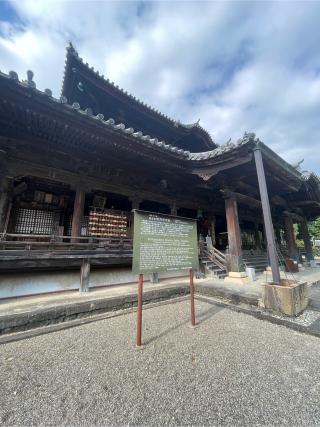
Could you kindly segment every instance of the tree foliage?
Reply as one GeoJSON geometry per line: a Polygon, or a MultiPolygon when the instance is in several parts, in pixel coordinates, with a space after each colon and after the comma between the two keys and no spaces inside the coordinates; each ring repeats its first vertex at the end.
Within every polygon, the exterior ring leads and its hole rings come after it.
{"type": "Polygon", "coordinates": [[[309,223],[308,225],[310,236],[315,239],[320,239],[320,217],[319,217],[314,221],[309,223]]]}

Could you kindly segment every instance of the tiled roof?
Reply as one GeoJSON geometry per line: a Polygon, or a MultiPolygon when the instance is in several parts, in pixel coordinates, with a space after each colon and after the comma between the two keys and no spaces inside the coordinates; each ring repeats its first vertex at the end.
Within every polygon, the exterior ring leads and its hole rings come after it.
{"type": "Polygon", "coordinates": [[[183,158],[188,159],[190,154],[190,152],[179,148],[153,137],[149,135],[145,135],[139,130],[135,131],[132,127],[128,127],[123,123],[116,123],[112,117],[105,120],[103,114],[93,115],[91,110],[89,109],[82,110],[78,102],[74,102],[72,105],[68,104],[68,100],[62,96],[58,99],[52,96],[52,91],[46,88],[43,92],[35,88],[37,87],[33,79],[33,73],[28,70],[28,80],[19,81],[18,74],[14,71],[10,71],[8,75],[0,72],[0,77],[12,80],[14,83],[33,91],[40,95],[44,96],[53,102],[61,104],[63,108],[71,109],[79,114],[79,115],[86,116],[95,121],[99,121],[100,123],[113,130],[123,133],[143,142],[175,154],[183,158]]]}
{"type": "MultiPolygon", "coordinates": [[[[158,110],[142,101],[118,86],[112,81],[107,78],[104,78],[104,75],[100,74],[99,71],[94,69],[94,67],[90,67],[88,63],[83,60],[79,55],[77,51],[74,47],[71,42],[70,42],[66,49],[68,53],[76,58],[85,66],[92,72],[95,73],[96,77],[101,79],[105,83],[111,86],[122,95],[132,99],[132,100],[151,111],[151,112],[160,116],[164,119],[170,122],[172,126],[178,127],[182,127],[186,129],[193,129],[197,128],[201,130],[214,145],[217,145],[213,140],[209,132],[200,125],[200,118],[197,122],[190,124],[182,124],[179,120],[175,120],[162,113],[158,110]]],[[[65,81],[67,69],[67,57],[66,57],[64,73],[63,82],[65,81]]],[[[62,88],[61,95],[62,95],[63,90],[62,88]]]]}
{"type": "MultiPolygon", "coordinates": [[[[256,144],[260,142],[254,133],[245,133],[238,141],[234,143],[230,140],[226,143],[219,146],[213,150],[197,153],[192,153],[169,144],[165,140],[160,141],[156,138],[149,135],[145,135],[140,131],[127,126],[123,123],[115,123],[115,119],[111,118],[105,119],[102,113],[93,116],[91,109],[82,110],[80,105],[75,101],[71,106],[63,95],[58,99],[52,96],[52,91],[46,88],[43,92],[35,88],[37,87],[33,79],[33,72],[29,70],[27,73],[27,80],[19,81],[18,75],[15,71],[11,71],[7,74],[0,72],[0,78],[11,80],[13,84],[16,84],[39,95],[44,97],[49,101],[59,104],[65,109],[71,110],[80,115],[88,118],[103,125],[112,130],[118,132],[135,139],[146,145],[152,146],[167,152],[167,153],[184,160],[196,162],[213,159],[235,150],[247,144],[256,144]]],[[[282,159],[278,158],[290,169],[295,169],[282,159]]],[[[265,147],[273,156],[278,157],[274,152],[265,146],[265,147]]],[[[296,174],[301,175],[295,170],[296,174]]]]}

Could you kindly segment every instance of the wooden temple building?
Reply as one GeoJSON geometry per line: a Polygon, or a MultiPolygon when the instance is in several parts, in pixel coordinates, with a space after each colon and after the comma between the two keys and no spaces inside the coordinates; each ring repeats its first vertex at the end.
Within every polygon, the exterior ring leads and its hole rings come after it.
{"type": "Polygon", "coordinates": [[[299,256],[292,224],[300,222],[307,260],[312,260],[312,248],[306,223],[320,215],[320,192],[319,179],[313,174],[301,174],[298,168],[287,163],[251,133],[247,133],[237,141],[218,145],[199,124],[185,125],[162,114],[124,91],[84,63],[71,44],[67,51],[61,98],[55,99],[48,88],[43,92],[36,88],[32,72],[28,71],[26,80],[21,80],[15,71],[0,75],[0,298],[67,289],[65,285],[48,281],[44,285],[43,277],[75,271],[79,277],[80,267],[91,265],[92,271],[99,268],[108,273],[113,272],[113,283],[126,281],[120,274],[129,274],[131,266],[132,232],[132,209],[140,208],[144,210],[205,219],[210,242],[203,242],[201,256],[205,257],[204,271],[210,263],[212,273],[222,277],[233,271],[242,272],[245,266],[250,264],[250,256],[257,255],[268,263],[267,248],[271,264],[283,256],[297,261],[299,256]],[[35,277],[40,274],[42,278],[35,286],[35,277]]]}

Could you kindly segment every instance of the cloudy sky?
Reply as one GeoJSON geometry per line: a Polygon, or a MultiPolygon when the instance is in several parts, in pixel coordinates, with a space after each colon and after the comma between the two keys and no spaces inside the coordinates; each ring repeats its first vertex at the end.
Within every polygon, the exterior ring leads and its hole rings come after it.
{"type": "Polygon", "coordinates": [[[230,138],[236,140],[246,131],[254,131],[258,137],[289,162],[294,163],[304,158],[303,169],[312,170],[320,174],[320,2],[203,2],[197,1],[127,2],[51,0],[20,0],[16,2],[0,1],[0,69],[5,72],[15,70],[23,79],[27,69],[33,69],[38,89],[51,88],[56,96],[60,95],[65,56],[65,47],[71,40],[84,60],[125,89],[168,115],[185,123],[195,122],[199,118],[202,126],[209,130],[216,142],[223,143],[230,138]]]}

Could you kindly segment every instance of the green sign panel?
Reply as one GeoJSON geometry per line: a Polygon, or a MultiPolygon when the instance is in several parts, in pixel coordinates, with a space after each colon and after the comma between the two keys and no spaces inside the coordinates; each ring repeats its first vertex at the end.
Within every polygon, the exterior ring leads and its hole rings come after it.
{"type": "Polygon", "coordinates": [[[138,274],[141,273],[164,272],[193,269],[198,269],[199,265],[198,255],[197,232],[197,225],[196,220],[168,215],[135,210],[134,215],[133,263],[133,272],[138,274]]]}

